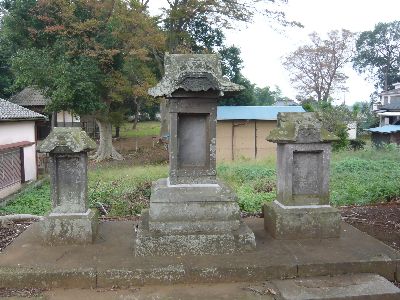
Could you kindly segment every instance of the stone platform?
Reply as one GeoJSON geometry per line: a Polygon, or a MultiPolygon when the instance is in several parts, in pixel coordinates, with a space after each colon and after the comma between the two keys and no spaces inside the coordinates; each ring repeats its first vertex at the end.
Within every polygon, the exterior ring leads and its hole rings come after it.
{"type": "Polygon", "coordinates": [[[153,183],[150,202],[150,209],[143,212],[138,228],[136,239],[135,256],[158,256],[162,255],[169,256],[192,255],[216,255],[238,253],[255,250],[256,244],[253,232],[240,218],[240,212],[236,196],[229,187],[219,181],[215,184],[187,184],[171,185],[168,178],[158,180],[153,183]]]}
{"type": "Polygon", "coordinates": [[[355,273],[376,273],[389,280],[400,279],[400,253],[349,225],[342,223],[341,237],[336,239],[310,240],[275,240],[264,230],[263,219],[245,219],[246,224],[253,230],[256,237],[257,246],[254,251],[243,254],[164,257],[166,256],[151,256],[137,257],[133,256],[135,236],[134,230],[136,223],[128,221],[121,222],[103,222],[99,224],[98,236],[94,244],[84,245],[68,245],[49,247],[43,246],[40,240],[39,227],[37,222],[29,228],[0,254],[0,287],[91,288],[103,288],[115,286],[124,287],[157,284],[237,282],[250,282],[290,278],[297,278],[355,273]]]}

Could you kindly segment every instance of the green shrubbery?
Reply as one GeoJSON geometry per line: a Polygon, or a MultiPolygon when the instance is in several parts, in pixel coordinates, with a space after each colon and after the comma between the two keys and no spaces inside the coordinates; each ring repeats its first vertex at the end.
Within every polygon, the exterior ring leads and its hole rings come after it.
{"type": "Polygon", "coordinates": [[[51,208],[50,195],[50,185],[48,181],[45,181],[44,184],[33,188],[29,188],[22,192],[18,194],[15,200],[9,203],[5,206],[0,208],[0,215],[13,214],[26,214],[43,215],[49,212],[51,208]]]}

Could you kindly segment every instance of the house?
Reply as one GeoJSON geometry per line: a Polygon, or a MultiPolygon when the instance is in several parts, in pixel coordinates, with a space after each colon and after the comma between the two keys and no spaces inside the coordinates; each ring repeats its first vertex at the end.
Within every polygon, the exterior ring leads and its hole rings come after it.
{"type": "Polygon", "coordinates": [[[31,87],[27,87],[20,92],[12,96],[9,101],[29,109],[38,113],[48,115],[48,121],[38,122],[37,125],[37,136],[38,140],[43,140],[50,132],[52,127],[81,127],[92,136],[96,128],[94,118],[90,116],[84,116],[82,117],[74,115],[66,111],[62,111],[55,113],[49,113],[45,111],[46,105],[49,105],[50,100],[44,96],[41,92],[36,89],[31,87]]]}
{"type": "Polygon", "coordinates": [[[263,159],[276,152],[276,144],[268,142],[266,138],[271,130],[277,127],[277,116],[279,112],[306,112],[301,106],[219,106],[217,109],[217,161],[230,161],[240,159],[263,159]]]}
{"type": "Polygon", "coordinates": [[[36,122],[42,122],[46,120],[45,116],[8,101],[0,99],[0,199],[14,192],[20,188],[22,183],[37,179],[36,132],[36,122]]]}
{"type": "Polygon", "coordinates": [[[366,129],[371,133],[371,139],[373,143],[378,146],[387,143],[393,143],[400,144],[400,83],[394,83],[394,89],[380,93],[380,100],[374,110],[380,121],[379,127],[366,129]]]}

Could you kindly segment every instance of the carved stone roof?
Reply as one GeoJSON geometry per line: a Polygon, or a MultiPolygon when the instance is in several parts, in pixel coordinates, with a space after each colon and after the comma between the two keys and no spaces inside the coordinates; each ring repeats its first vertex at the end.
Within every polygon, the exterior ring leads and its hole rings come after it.
{"type": "Polygon", "coordinates": [[[156,97],[163,97],[161,96],[171,97],[172,93],[180,89],[189,92],[196,92],[212,90],[219,91],[222,97],[225,93],[233,93],[238,92],[244,89],[243,86],[230,82],[229,80],[223,77],[219,57],[217,54],[165,54],[165,73],[161,81],[154,87],[149,89],[149,95],[156,97]]]}
{"type": "Polygon", "coordinates": [[[269,141],[277,143],[308,143],[329,142],[339,139],[322,127],[322,120],[319,114],[312,112],[301,113],[297,112],[292,112],[288,113],[278,113],[278,124],[277,128],[273,129],[267,139],[269,141]]]}
{"type": "Polygon", "coordinates": [[[5,100],[1,99],[0,100],[0,121],[13,120],[38,120],[42,119],[42,120],[46,119],[46,117],[40,114],[28,109],[21,106],[5,100]]]}
{"type": "Polygon", "coordinates": [[[9,100],[14,103],[23,106],[45,106],[51,101],[43,95],[40,91],[36,89],[31,87],[26,87],[28,88],[25,88],[20,92],[12,96],[9,100]]]}
{"type": "Polygon", "coordinates": [[[96,148],[96,143],[89,137],[85,131],[80,128],[74,127],[55,127],[52,131],[40,145],[38,149],[39,152],[46,153],[54,152],[57,153],[71,153],[86,152],[92,150],[96,148]]]}

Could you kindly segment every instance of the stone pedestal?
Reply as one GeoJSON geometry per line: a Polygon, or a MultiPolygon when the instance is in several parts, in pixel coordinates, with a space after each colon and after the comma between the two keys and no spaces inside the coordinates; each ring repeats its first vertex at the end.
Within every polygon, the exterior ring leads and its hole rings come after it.
{"type": "Polygon", "coordinates": [[[270,133],[268,140],[277,143],[277,200],[264,206],[264,222],[266,230],[276,239],[315,239],[339,237],[341,219],[339,211],[329,205],[329,170],[331,147],[331,141],[337,139],[321,127],[321,121],[316,113],[279,113],[278,118],[278,127],[270,133]]]}
{"type": "Polygon", "coordinates": [[[44,220],[40,222],[40,226],[42,234],[42,237],[45,243],[51,245],[88,244],[93,242],[97,232],[98,219],[95,210],[88,209],[86,213],[51,213],[46,216],[44,220]]]}
{"type": "Polygon", "coordinates": [[[165,75],[160,83],[148,92],[152,95],[168,97],[170,128],[169,154],[170,160],[169,178],[153,183],[149,211],[145,212],[139,225],[135,248],[135,254],[139,256],[150,255],[204,255],[227,254],[255,249],[255,238],[253,233],[240,219],[240,213],[235,194],[216,178],[216,120],[217,100],[222,96],[240,91],[242,87],[223,79],[218,56],[214,55],[167,55],[165,57],[165,75]]]}
{"type": "Polygon", "coordinates": [[[53,206],[52,212],[46,216],[40,225],[43,242],[50,245],[75,244],[93,243],[97,230],[97,216],[95,211],[88,208],[87,189],[87,152],[95,148],[96,144],[87,135],[81,128],[56,127],[42,143],[39,148],[40,152],[49,153],[50,161],[50,172],[51,194],[53,206]]]}
{"type": "Polygon", "coordinates": [[[203,255],[226,254],[241,252],[255,249],[255,240],[253,232],[240,219],[240,213],[234,193],[221,182],[214,184],[170,185],[168,179],[161,179],[153,184],[151,198],[150,209],[144,213],[138,230],[135,254],[139,256],[148,255],[203,255]]]}

